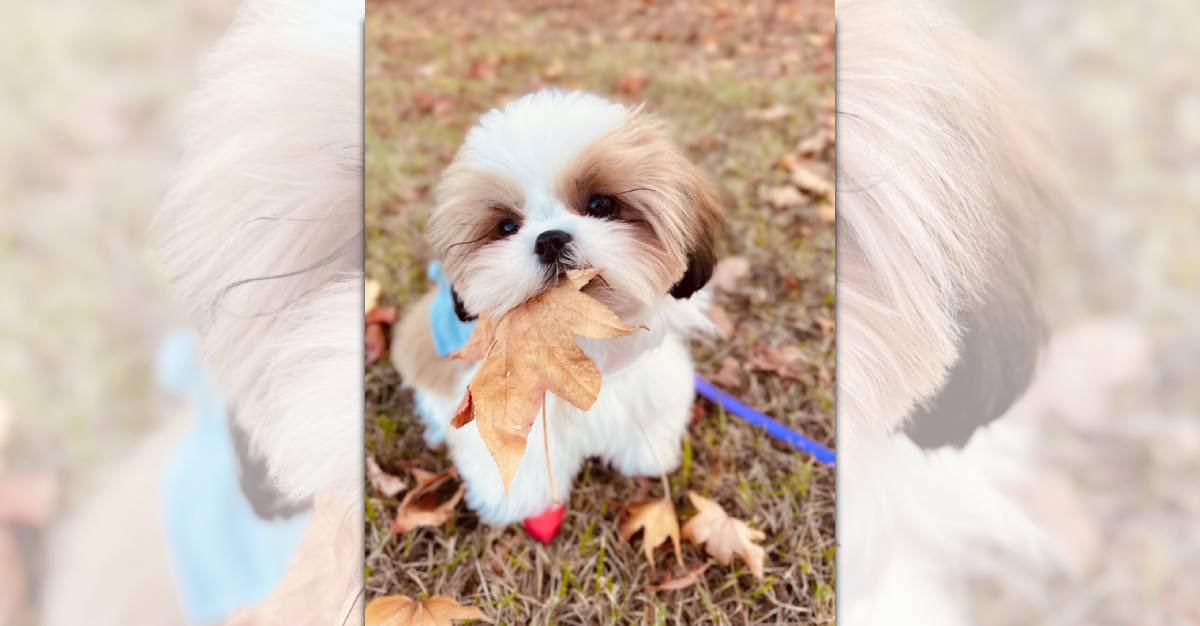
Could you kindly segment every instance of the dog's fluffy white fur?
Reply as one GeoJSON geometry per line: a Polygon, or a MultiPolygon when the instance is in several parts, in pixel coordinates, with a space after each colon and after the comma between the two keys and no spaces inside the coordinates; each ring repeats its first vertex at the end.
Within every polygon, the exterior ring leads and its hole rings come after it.
{"type": "MultiPolygon", "coordinates": [[[[938,393],[962,352],[964,334],[973,309],[993,315],[1023,315],[1017,303],[1029,298],[1029,263],[1054,181],[1034,119],[1014,86],[975,40],[932,3],[891,0],[838,0],[838,265],[839,615],[846,624],[969,624],[964,588],[968,574],[985,566],[984,547],[1036,560],[1040,554],[1038,532],[1008,500],[990,473],[974,461],[991,442],[979,436],[964,450],[921,451],[901,430],[906,419],[938,393]]],[[[1019,467],[1020,454],[1006,457],[1019,467]]]]}
{"type": "Polygon", "coordinates": [[[361,3],[338,1],[254,0],[243,6],[229,34],[208,59],[201,88],[188,110],[185,154],[179,175],[154,222],[161,258],[173,287],[185,302],[201,332],[208,365],[235,407],[240,425],[252,435],[255,448],[265,455],[279,485],[296,498],[308,498],[327,488],[343,493],[348,506],[360,507],[362,367],[361,284],[362,189],[361,122],[361,3]]]}
{"type": "MultiPolygon", "coordinates": [[[[278,488],[295,499],[316,501],[313,523],[288,576],[271,600],[239,612],[237,624],[353,624],[359,599],[362,489],[361,58],[363,3],[338,0],[248,0],[202,70],[202,86],[187,110],[185,151],[179,174],[155,219],[153,237],[170,282],[201,335],[208,370],[219,383],[257,455],[265,458],[278,488]],[[328,546],[348,542],[352,549],[333,552],[328,546]]],[[[187,416],[168,418],[140,451],[122,462],[57,532],[49,565],[44,623],[135,626],[185,623],[161,526],[162,510],[157,484],[187,416]],[[95,542],[97,536],[128,540],[95,542]]]]}
{"type": "Polygon", "coordinates": [[[508,523],[541,512],[556,499],[566,502],[573,477],[588,457],[599,457],[627,475],[656,475],[676,468],[693,398],[692,363],[686,340],[690,334],[710,328],[702,310],[705,294],[696,292],[711,272],[713,231],[720,219],[715,197],[704,177],[674,146],[659,123],[645,113],[586,94],[542,90],[483,115],[444,174],[429,225],[430,237],[463,308],[471,314],[497,317],[551,285],[562,267],[597,267],[603,280],[585,289],[643,330],[627,337],[601,341],[577,340],[604,375],[599,397],[589,411],[581,411],[550,394],[545,405],[549,421],[549,464],[542,443],[542,415],[534,422],[525,454],[507,491],[474,421],[459,430],[448,426],[474,368],[445,363],[430,351],[428,308],[418,304],[406,316],[393,344],[394,361],[408,385],[416,390],[417,409],[426,421],[426,438],[432,445],[444,441],[467,487],[467,501],[486,523],[508,523]],[[546,263],[535,254],[539,235],[560,230],[572,237],[559,262],[546,263]],[[589,213],[588,202],[601,194],[620,204],[614,215],[589,213]],[[507,219],[519,225],[515,233],[497,233],[497,225],[507,219]],[[551,494],[548,466],[558,492],[551,494]]]}

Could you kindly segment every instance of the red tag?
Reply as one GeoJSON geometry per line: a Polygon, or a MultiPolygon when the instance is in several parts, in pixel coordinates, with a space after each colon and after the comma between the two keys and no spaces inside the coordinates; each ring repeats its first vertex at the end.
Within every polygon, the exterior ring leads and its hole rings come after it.
{"type": "Polygon", "coordinates": [[[533,538],[546,545],[555,537],[562,524],[565,513],[565,506],[561,504],[554,504],[539,514],[525,518],[523,522],[524,528],[533,538]]]}

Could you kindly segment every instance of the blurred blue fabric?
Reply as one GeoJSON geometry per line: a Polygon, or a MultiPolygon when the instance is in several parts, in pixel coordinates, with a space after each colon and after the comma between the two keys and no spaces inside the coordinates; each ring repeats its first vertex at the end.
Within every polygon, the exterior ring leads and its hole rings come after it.
{"type": "Polygon", "coordinates": [[[439,261],[433,261],[428,265],[427,276],[438,284],[439,288],[431,305],[429,316],[431,328],[437,355],[443,357],[463,346],[471,335],[475,322],[462,322],[456,314],[449,282],[442,272],[439,261]]]}
{"type": "Polygon", "coordinates": [[[197,336],[186,331],[166,335],[159,351],[158,384],[184,397],[192,405],[195,420],[167,464],[161,484],[164,520],[170,552],[187,619],[194,624],[207,624],[226,618],[231,612],[264,599],[277,585],[295,552],[310,515],[306,513],[285,520],[267,521],[256,516],[239,485],[239,466],[222,397],[204,373],[199,361],[197,336]]]}

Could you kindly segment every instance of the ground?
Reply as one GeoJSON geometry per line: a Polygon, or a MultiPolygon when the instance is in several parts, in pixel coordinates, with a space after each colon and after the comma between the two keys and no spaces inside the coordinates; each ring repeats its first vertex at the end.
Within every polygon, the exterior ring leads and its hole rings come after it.
{"type": "MultiPolygon", "coordinates": [[[[450,1],[423,8],[370,1],[366,34],[366,275],[382,284],[382,303],[402,309],[428,288],[423,269],[432,255],[421,228],[432,201],[429,189],[475,119],[487,110],[541,86],[582,88],[631,104],[642,103],[669,122],[679,143],[720,185],[730,222],[718,245],[721,256],[746,258],[751,270],[736,288],[718,293],[719,319],[729,336],[694,344],[698,370],[746,402],[831,447],[834,442],[834,238],[832,197],[833,9],[831,1],[672,4],[636,1],[568,4],[528,0],[500,5],[450,1]]],[[[645,589],[673,567],[662,549],[654,573],[640,552],[639,537],[630,546],[615,532],[621,505],[637,494],[638,484],[593,461],[576,481],[563,530],[547,548],[529,539],[519,527],[487,528],[463,506],[447,525],[396,535],[389,530],[398,502],[367,489],[366,569],[368,598],[385,594],[446,595],[477,606],[503,624],[671,623],[832,623],[834,598],[834,471],[702,400],[685,441],[685,464],[668,479],[683,519],[693,513],[683,494],[691,488],[767,533],[767,576],[758,582],[743,565],[712,565],[693,588],[653,593],[645,589]]],[[[439,470],[449,467],[443,451],[425,446],[409,395],[385,357],[367,367],[366,447],[386,470],[407,477],[410,467],[439,470]]],[[[705,561],[702,550],[684,546],[689,566],[705,561]]]]}

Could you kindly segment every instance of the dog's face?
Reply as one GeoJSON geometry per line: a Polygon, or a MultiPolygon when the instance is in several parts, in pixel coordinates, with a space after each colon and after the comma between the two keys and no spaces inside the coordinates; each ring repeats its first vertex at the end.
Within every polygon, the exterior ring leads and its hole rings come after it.
{"type": "Polygon", "coordinates": [[[437,203],[429,221],[429,235],[452,285],[460,317],[498,316],[554,284],[562,272],[570,268],[597,267],[601,276],[585,289],[624,317],[636,313],[666,294],[686,299],[708,281],[713,265],[712,238],[720,217],[714,194],[701,172],[669,141],[661,125],[648,115],[586,94],[545,91],[528,95],[483,116],[445,172],[437,191],[437,203]]]}

